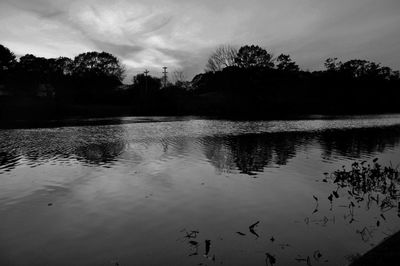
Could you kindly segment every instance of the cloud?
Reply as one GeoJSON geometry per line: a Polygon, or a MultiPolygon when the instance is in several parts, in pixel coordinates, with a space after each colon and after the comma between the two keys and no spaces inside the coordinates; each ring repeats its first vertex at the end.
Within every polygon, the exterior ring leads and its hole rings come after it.
{"type": "Polygon", "coordinates": [[[318,68],[327,56],[336,56],[345,58],[362,57],[372,58],[396,68],[400,68],[400,35],[397,27],[400,21],[400,3],[396,0],[251,0],[244,1],[236,0],[113,0],[3,0],[0,4],[0,41],[18,54],[33,53],[40,56],[53,57],[61,55],[72,57],[82,52],[92,50],[103,50],[116,55],[123,61],[132,74],[147,68],[155,70],[165,65],[173,69],[185,69],[188,77],[201,71],[208,56],[215,47],[221,44],[230,44],[238,46],[245,44],[257,44],[265,47],[275,54],[290,53],[304,68],[318,68]]]}

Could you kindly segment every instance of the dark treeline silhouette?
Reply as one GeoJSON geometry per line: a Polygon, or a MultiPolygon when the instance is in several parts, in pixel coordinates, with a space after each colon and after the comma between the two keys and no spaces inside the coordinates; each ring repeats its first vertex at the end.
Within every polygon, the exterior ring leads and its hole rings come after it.
{"type": "Polygon", "coordinates": [[[334,58],[327,59],[325,63],[326,70],[313,72],[300,70],[299,66],[287,55],[281,54],[275,58],[264,49],[258,46],[243,46],[237,51],[233,48],[225,46],[217,49],[208,62],[206,68],[206,73],[197,75],[193,80],[193,86],[200,95],[209,99],[210,108],[203,108],[207,110],[219,110],[228,114],[251,114],[255,115],[276,114],[333,113],[366,113],[393,112],[398,111],[396,100],[400,95],[400,79],[399,72],[372,62],[364,60],[351,60],[343,63],[334,58]],[[214,101],[220,96],[227,100],[222,103],[218,100],[214,101]]]}
{"type": "Polygon", "coordinates": [[[7,48],[0,44],[0,119],[28,119],[34,117],[49,118],[78,115],[88,116],[133,115],[208,115],[264,117],[276,115],[291,115],[315,113],[364,113],[397,112],[400,108],[396,101],[400,95],[400,77],[399,72],[365,60],[352,60],[340,63],[336,58],[327,59],[325,63],[326,70],[313,72],[301,70],[289,55],[282,54],[275,57],[266,50],[258,46],[246,45],[239,49],[229,46],[221,46],[209,57],[204,73],[196,75],[191,82],[185,81],[181,72],[174,73],[174,82],[164,82],[160,79],[146,74],[139,74],[133,77],[131,85],[124,85],[125,69],[117,57],[105,52],[90,52],[81,54],[72,59],[64,57],[48,59],[28,54],[18,58],[7,48]]]}

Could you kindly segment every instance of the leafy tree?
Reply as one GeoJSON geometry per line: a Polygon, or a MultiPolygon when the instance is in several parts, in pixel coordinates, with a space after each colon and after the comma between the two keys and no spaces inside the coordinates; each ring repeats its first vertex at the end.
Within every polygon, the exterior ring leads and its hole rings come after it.
{"type": "Polygon", "coordinates": [[[6,47],[0,44],[0,71],[4,71],[9,69],[15,65],[16,63],[16,58],[13,52],[12,52],[6,47]]]}
{"type": "Polygon", "coordinates": [[[347,74],[352,77],[357,78],[363,77],[367,75],[369,71],[374,71],[373,68],[376,71],[379,66],[373,63],[373,65],[369,65],[371,63],[365,60],[361,60],[355,59],[356,60],[351,60],[346,62],[341,65],[340,70],[342,73],[347,74]]]}
{"type": "Polygon", "coordinates": [[[15,56],[9,49],[4,46],[0,44],[0,85],[4,85],[8,83],[13,78],[10,78],[12,74],[12,70],[15,66],[17,62],[15,56]]]}
{"type": "Polygon", "coordinates": [[[260,67],[265,68],[272,68],[274,67],[273,56],[270,54],[264,49],[258,46],[253,45],[249,46],[247,45],[240,48],[235,61],[237,65],[238,66],[242,68],[260,67]]]}
{"type": "Polygon", "coordinates": [[[111,82],[116,84],[120,84],[124,77],[124,68],[116,57],[108,53],[104,52],[88,52],[79,55],[74,58],[72,74],[77,77],[88,79],[96,79],[100,78],[111,82]]]}
{"type": "Polygon", "coordinates": [[[26,54],[20,58],[18,62],[13,70],[12,77],[12,85],[11,87],[15,89],[14,93],[21,95],[27,95],[34,96],[46,94],[49,96],[54,92],[54,86],[52,86],[52,74],[51,60],[41,57],[37,57],[31,54],[26,54]]]}
{"type": "Polygon", "coordinates": [[[205,69],[206,72],[213,72],[220,71],[226,67],[233,66],[235,65],[235,61],[237,53],[237,49],[231,46],[227,45],[222,45],[217,48],[209,58],[205,69]]]}
{"type": "Polygon", "coordinates": [[[327,58],[324,64],[325,68],[329,71],[338,71],[340,68],[342,64],[342,62],[338,61],[338,58],[327,58]]]}
{"type": "Polygon", "coordinates": [[[299,66],[294,62],[292,60],[289,55],[282,54],[277,57],[277,69],[279,70],[293,72],[299,71],[299,66]]]}
{"type": "Polygon", "coordinates": [[[37,57],[31,54],[26,54],[20,58],[19,62],[17,66],[17,75],[24,77],[25,78],[21,81],[25,84],[29,84],[35,86],[39,85],[40,83],[44,83],[48,82],[50,70],[51,69],[49,60],[45,58],[41,57],[37,57]]]}
{"type": "Polygon", "coordinates": [[[143,74],[138,74],[133,77],[133,84],[132,86],[135,91],[140,93],[141,95],[148,96],[155,93],[159,91],[161,87],[161,79],[159,78],[148,75],[147,76],[143,74]]]}
{"type": "Polygon", "coordinates": [[[61,57],[57,58],[49,59],[49,63],[51,68],[52,73],[59,76],[69,76],[72,74],[73,68],[73,62],[75,62],[71,59],[66,57],[61,57]]]}

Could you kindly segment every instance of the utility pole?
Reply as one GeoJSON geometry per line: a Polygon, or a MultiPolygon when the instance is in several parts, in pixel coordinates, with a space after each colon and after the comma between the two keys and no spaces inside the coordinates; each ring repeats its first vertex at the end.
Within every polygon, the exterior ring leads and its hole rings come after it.
{"type": "Polygon", "coordinates": [[[163,67],[163,88],[165,88],[167,84],[167,72],[168,74],[167,70],[167,67],[163,67]]]}
{"type": "Polygon", "coordinates": [[[148,87],[148,74],[149,72],[146,68],[144,72],[145,78],[145,94],[147,97],[148,87]]]}

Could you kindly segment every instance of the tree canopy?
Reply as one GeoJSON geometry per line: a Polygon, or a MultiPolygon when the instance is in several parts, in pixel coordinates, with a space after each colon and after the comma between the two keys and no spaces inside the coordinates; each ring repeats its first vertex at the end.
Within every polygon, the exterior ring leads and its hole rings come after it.
{"type": "Polygon", "coordinates": [[[86,52],[88,53],[83,53],[75,57],[73,63],[73,67],[72,71],[73,75],[80,77],[106,77],[113,80],[117,82],[122,82],[124,75],[124,69],[117,58],[109,53],[103,52],[86,52]]]}
{"type": "Polygon", "coordinates": [[[235,61],[237,66],[241,68],[261,67],[262,68],[272,68],[274,67],[273,56],[270,54],[264,49],[256,45],[245,45],[240,48],[236,57],[235,61]]]}
{"type": "Polygon", "coordinates": [[[13,52],[12,52],[6,47],[0,44],[0,71],[8,70],[9,68],[13,66],[17,63],[16,58],[13,52]]]}
{"type": "Polygon", "coordinates": [[[290,55],[288,55],[282,54],[278,56],[276,62],[277,60],[277,64],[276,66],[278,70],[286,71],[290,72],[295,71],[299,71],[299,66],[291,59],[290,55]]]}

